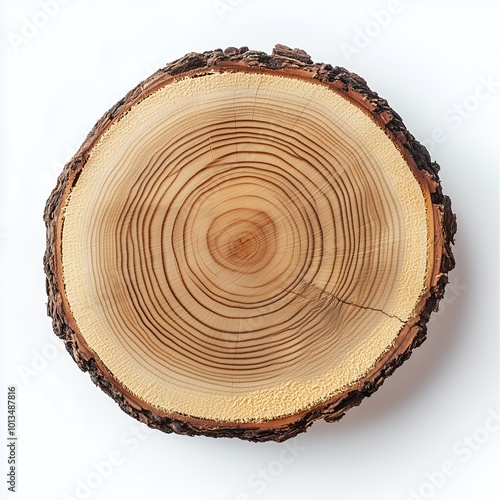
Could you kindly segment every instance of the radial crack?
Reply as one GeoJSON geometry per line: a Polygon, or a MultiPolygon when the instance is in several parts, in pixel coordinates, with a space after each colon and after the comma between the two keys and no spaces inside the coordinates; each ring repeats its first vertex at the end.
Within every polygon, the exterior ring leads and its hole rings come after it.
{"type": "Polygon", "coordinates": [[[336,302],[362,309],[379,312],[390,318],[396,319],[403,324],[406,322],[397,315],[390,314],[381,309],[365,306],[344,300],[332,293],[320,288],[316,285],[314,283],[302,282],[296,290],[290,290],[291,293],[304,298],[310,301],[320,301],[327,305],[332,305],[336,302]]]}

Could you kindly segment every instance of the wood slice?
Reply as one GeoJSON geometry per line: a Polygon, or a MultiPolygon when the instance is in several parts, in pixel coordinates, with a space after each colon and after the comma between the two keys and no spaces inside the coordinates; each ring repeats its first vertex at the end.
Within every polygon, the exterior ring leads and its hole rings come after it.
{"type": "Polygon", "coordinates": [[[444,293],[448,271],[455,267],[451,247],[456,225],[449,198],[442,194],[437,164],[405,128],[399,116],[358,76],[338,67],[313,63],[304,51],[277,45],[271,55],[242,48],[190,54],[166,66],[136,87],[98,122],[72,160],[65,167],[46,206],[47,248],[45,259],[49,311],[56,332],[80,367],[130,415],[154,428],[182,434],[237,437],[253,441],[284,440],[304,431],[316,418],[334,421],[377,389],[425,338],[427,321],[444,293]]]}

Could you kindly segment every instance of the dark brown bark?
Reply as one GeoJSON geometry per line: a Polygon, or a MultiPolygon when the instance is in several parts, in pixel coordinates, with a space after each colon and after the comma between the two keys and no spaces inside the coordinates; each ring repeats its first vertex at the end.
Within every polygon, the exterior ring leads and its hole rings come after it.
{"type": "Polygon", "coordinates": [[[333,67],[328,64],[313,63],[304,51],[277,45],[271,55],[244,47],[210,51],[202,54],[191,53],[159,70],[132,90],[99,120],[76,154],[64,168],[46,205],[44,218],[47,229],[47,247],[44,259],[48,300],[48,314],[52,317],[54,331],[65,343],[67,349],[80,368],[89,373],[94,383],[115,400],[124,411],[136,419],[162,431],[190,435],[205,435],[215,437],[236,437],[252,441],[283,441],[305,431],[315,420],[323,418],[330,422],[338,420],[350,409],[377,390],[388,376],[410,356],[413,350],[425,340],[427,329],[426,325],[432,312],[437,310],[448,280],[448,272],[456,266],[451,248],[456,228],[456,219],[451,209],[450,199],[443,195],[438,175],[439,166],[432,161],[427,151],[407,130],[398,114],[391,109],[387,102],[368,88],[365,80],[341,67],[333,67]],[[163,414],[129,394],[86,346],[65,305],[61,278],[60,247],[61,210],[71,188],[76,182],[90,150],[101,135],[112,123],[132,106],[160,87],[180,76],[214,70],[225,71],[243,70],[248,71],[282,72],[293,77],[316,80],[342,93],[373,117],[398,146],[409,164],[419,176],[421,182],[428,186],[434,209],[435,227],[435,265],[430,288],[419,304],[419,315],[407,323],[401,332],[395,348],[382,357],[371,372],[348,391],[296,415],[262,423],[232,423],[208,421],[180,415],[163,414]]]}

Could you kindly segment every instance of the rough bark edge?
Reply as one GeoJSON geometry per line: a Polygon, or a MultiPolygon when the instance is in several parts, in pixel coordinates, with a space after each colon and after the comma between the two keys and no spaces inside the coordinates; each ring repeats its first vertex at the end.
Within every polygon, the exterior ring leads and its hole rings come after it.
{"type": "Polygon", "coordinates": [[[427,331],[426,325],[432,312],[437,310],[448,280],[448,272],[454,268],[455,263],[451,248],[456,230],[456,217],[452,211],[450,199],[443,194],[438,176],[439,165],[432,161],[428,152],[407,130],[398,114],[391,109],[386,100],[381,98],[367,86],[365,80],[341,67],[334,67],[328,64],[314,63],[304,51],[277,45],[271,55],[258,51],[251,51],[247,47],[220,49],[203,53],[191,53],[159,70],[141,83],[109,110],[96,124],[74,157],[66,164],[46,205],[44,215],[47,232],[47,244],[44,262],[48,300],[47,311],[52,318],[54,333],[63,340],[67,349],[82,371],[88,371],[93,382],[118,403],[122,410],[139,421],[168,433],[217,437],[236,437],[254,442],[283,441],[305,431],[314,421],[322,418],[329,422],[340,420],[347,410],[360,404],[365,397],[371,396],[396,369],[411,356],[412,351],[425,340],[427,331]],[[279,70],[293,74],[307,73],[309,78],[322,82],[343,93],[364,108],[385,128],[386,132],[402,149],[403,154],[412,161],[427,180],[433,205],[437,236],[440,241],[433,279],[419,313],[408,326],[405,337],[398,348],[383,356],[380,365],[347,392],[294,416],[262,423],[231,423],[200,420],[180,415],[165,416],[135,399],[113,380],[112,374],[84,347],[65,312],[64,301],[58,282],[56,257],[58,228],[61,206],[69,189],[76,183],[79,171],[96,139],[131,106],[165,84],[165,77],[176,78],[190,72],[216,69],[228,71],[232,68],[261,70],[273,72],[279,70]]]}

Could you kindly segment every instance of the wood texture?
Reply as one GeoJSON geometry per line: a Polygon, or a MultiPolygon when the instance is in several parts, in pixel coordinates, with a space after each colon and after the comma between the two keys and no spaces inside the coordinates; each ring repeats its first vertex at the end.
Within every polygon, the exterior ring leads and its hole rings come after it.
{"type": "Polygon", "coordinates": [[[406,129],[399,116],[356,75],[325,64],[314,64],[305,52],[278,45],[270,55],[243,47],[189,55],[164,67],[134,89],[98,122],[76,155],[65,167],[46,206],[47,248],[44,262],[47,277],[48,309],[56,331],[79,366],[130,415],[152,427],[181,434],[238,437],[252,441],[283,440],[302,432],[316,419],[339,420],[347,410],[375,391],[426,337],[426,323],[444,292],[448,271],[455,267],[451,247],[456,225],[449,198],[442,194],[436,163],[406,129]],[[351,107],[352,113],[336,116],[333,112],[351,107]]]}

